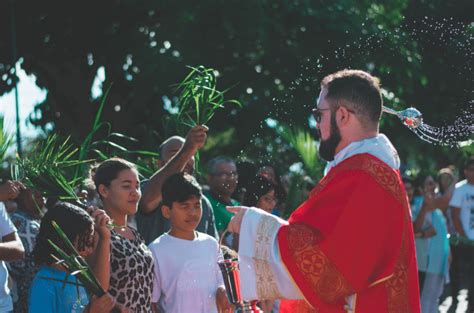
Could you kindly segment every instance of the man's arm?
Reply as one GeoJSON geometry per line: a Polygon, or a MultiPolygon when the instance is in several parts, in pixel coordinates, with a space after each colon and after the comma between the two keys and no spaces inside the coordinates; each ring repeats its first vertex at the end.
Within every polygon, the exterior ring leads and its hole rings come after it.
{"type": "Polygon", "coordinates": [[[466,237],[466,234],[462,225],[460,217],[460,213],[461,209],[458,207],[451,207],[451,211],[453,223],[456,230],[461,237],[466,237]]]}
{"type": "Polygon", "coordinates": [[[142,213],[150,213],[157,208],[162,198],[161,189],[163,183],[168,177],[175,173],[183,171],[188,161],[192,158],[199,148],[200,148],[204,145],[208,128],[205,126],[199,125],[192,128],[188,133],[184,144],[177,154],[170,159],[167,163],[152,176],[148,182],[147,187],[144,191],[140,203],[140,209],[142,213]]]}
{"type": "Polygon", "coordinates": [[[0,243],[0,260],[9,262],[12,261],[16,261],[24,258],[24,248],[19,237],[15,231],[2,237],[2,243],[0,243]]]}
{"type": "Polygon", "coordinates": [[[444,212],[449,208],[449,203],[453,195],[455,187],[456,180],[453,180],[453,182],[448,188],[443,195],[436,197],[434,201],[435,207],[438,208],[444,212]]]}
{"type": "Polygon", "coordinates": [[[242,296],[247,299],[302,299],[304,298],[295,284],[281,258],[279,247],[277,241],[277,234],[281,226],[286,225],[287,222],[262,210],[256,208],[238,207],[226,207],[229,211],[235,214],[228,225],[227,231],[234,233],[240,233],[239,248],[239,258],[240,274],[242,286],[242,296]]]}

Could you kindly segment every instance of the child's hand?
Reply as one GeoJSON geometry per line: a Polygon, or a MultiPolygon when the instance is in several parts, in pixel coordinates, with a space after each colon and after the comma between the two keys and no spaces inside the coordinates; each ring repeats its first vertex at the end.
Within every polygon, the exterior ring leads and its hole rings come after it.
{"type": "Polygon", "coordinates": [[[92,297],[90,304],[88,306],[88,310],[85,312],[96,313],[110,312],[114,306],[116,301],[115,300],[110,294],[106,293],[106,294],[100,297],[92,297]]]}
{"type": "Polygon", "coordinates": [[[234,312],[235,309],[233,305],[231,305],[227,297],[227,295],[224,287],[220,287],[219,286],[216,292],[216,302],[217,308],[219,313],[230,313],[234,312]]]}
{"type": "Polygon", "coordinates": [[[110,239],[111,235],[108,225],[111,219],[110,218],[106,213],[105,211],[100,209],[92,206],[88,208],[88,211],[92,218],[94,219],[95,223],[95,228],[97,233],[100,237],[100,239],[105,240],[103,239],[107,240],[110,239]]]}

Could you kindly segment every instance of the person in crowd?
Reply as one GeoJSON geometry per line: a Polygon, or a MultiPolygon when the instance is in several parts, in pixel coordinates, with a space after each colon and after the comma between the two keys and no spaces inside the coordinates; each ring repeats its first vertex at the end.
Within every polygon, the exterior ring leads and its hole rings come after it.
{"type": "Polygon", "coordinates": [[[429,198],[428,202],[432,202],[431,208],[425,209],[428,206],[422,207],[422,212],[418,213],[418,219],[421,219],[424,214],[426,220],[428,215],[436,234],[429,239],[427,258],[427,262],[423,268],[425,269],[425,274],[422,292],[421,293],[421,307],[423,313],[438,313],[439,299],[444,289],[445,284],[449,282],[449,260],[450,250],[449,245],[447,223],[442,210],[437,207],[443,201],[442,196],[436,195],[437,184],[433,177],[429,175],[424,180],[424,184],[423,189],[425,198],[429,198]]]}
{"type": "Polygon", "coordinates": [[[170,220],[171,226],[170,231],[162,235],[150,244],[149,247],[153,254],[155,265],[155,273],[153,287],[153,302],[155,306],[155,312],[178,313],[184,312],[203,313],[232,312],[226,294],[218,264],[219,259],[222,258],[217,240],[206,234],[197,232],[196,228],[201,218],[202,210],[201,206],[202,192],[200,187],[194,178],[186,173],[176,173],[167,178],[162,187],[162,210],[165,217],[170,220]]]}
{"type": "MultiPolygon", "coordinates": [[[[139,210],[136,215],[137,228],[147,244],[148,244],[170,229],[169,221],[162,215],[161,208],[161,186],[166,178],[175,173],[183,171],[192,174],[195,169],[194,155],[205,143],[207,128],[203,126],[196,126],[189,131],[186,139],[178,136],[171,137],[163,142],[159,149],[160,156],[158,160],[158,164],[160,168],[149,180],[142,183],[142,189],[143,195],[140,201],[139,210]]],[[[215,224],[214,213],[212,206],[207,198],[203,196],[202,203],[203,212],[201,221],[197,227],[197,231],[205,233],[216,238],[218,237],[215,224]]]]}
{"type": "Polygon", "coordinates": [[[6,200],[8,201],[4,201],[4,203],[7,213],[11,215],[12,214],[18,209],[18,208],[17,204],[15,200],[6,200]]]}
{"type": "MultiPolygon", "coordinates": [[[[113,228],[111,232],[110,243],[97,251],[105,253],[110,252],[110,262],[104,262],[104,258],[97,257],[99,263],[96,267],[101,267],[100,279],[106,282],[104,288],[115,298],[117,302],[133,312],[151,312],[151,301],[153,277],[153,258],[138,231],[127,225],[127,217],[136,213],[141,194],[138,172],[134,165],[127,161],[119,158],[111,158],[101,163],[95,170],[95,174],[92,178],[103,205],[103,209],[113,221],[113,228]]],[[[100,213],[91,212],[94,214],[100,215],[100,213]]]]}
{"type": "Polygon", "coordinates": [[[257,166],[252,161],[244,160],[237,162],[237,170],[239,177],[236,189],[232,196],[232,198],[239,202],[239,203],[243,203],[245,195],[249,185],[256,175],[257,173],[257,166]]]}
{"type": "Polygon", "coordinates": [[[429,189],[436,186],[432,177],[430,176],[420,183],[422,186],[419,195],[413,197],[410,203],[411,205],[412,218],[415,237],[416,250],[420,290],[420,296],[424,287],[424,285],[429,259],[429,249],[431,238],[436,235],[436,230],[433,226],[431,211],[435,210],[434,202],[434,194],[425,192],[427,188],[429,189]]]}
{"type": "Polygon", "coordinates": [[[42,220],[34,251],[35,263],[41,266],[32,283],[29,299],[29,313],[46,313],[79,312],[97,313],[110,312],[115,305],[115,299],[108,293],[100,297],[93,296],[90,300],[85,288],[81,285],[76,277],[68,274],[66,269],[51,256],[57,254],[49,242],[49,239],[61,248],[66,249],[63,242],[52,225],[53,220],[59,225],[81,256],[85,258],[91,255],[94,249],[94,220],[86,211],[69,203],[57,202],[54,206],[49,208],[42,220]]]}
{"type": "Polygon", "coordinates": [[[456,309],[458,301],[457,296],[460,289],[460,276],[467,277],[468,287],[468,313],[474,312],[474,219],[474,156],[470,156],[466,161],[463,167],[463,173],[466,179],[457,183],[452,197],[449,203],[454,227],[456,232],[455,236],[459,237],[459,244],[452,246],[452,276],[451,283],[453,298],[453,313],[456,309]]]}
{"type": "Polygon", "coordinates": [[[451,200],[458,178],[454,173],[452,168],[448,167],[447,168],[443,168],[438,172],[437,179],[438,187],[437,196],[440,200],[437,204],[439,209],[443,211],[444,214],[447,221],[448,229],[449,234],[455,234],[455,231],[451,216],[451,211],[449,207],[449,201],[451,200]]]}
{"type": "Polygon", "coordinates": [[[258,171],[257,174],[265,177],[271,181],[275,186],[275,191],[277,199],[277,205],[272,212],[274,215],[281,216],[285,210],[285,206],[287,195],[287,191],[276,168],[272,164],[268,163],[262,165],[258,171]]]}
{"type": "Polygon", "coordinates": [[[3,201],[13,200],[17,198],[21,191],[25,189],[22,183],[17,181],[6,181],[4,184],[0,185],[0,247],[0,312],[11,312],[13,309],[13,303],[10,290],[7,283],[9,279],[8,273],[5,262],[21,260],[24,256],[25,251],[20,238],[18,236],[16,227],[14,226],[9,217],[5,207],[3,201]]]}
{"type": "Polygon", "coordinates": [[[270,180],[263,176],[257,175],[253,179],[247,187],[247,191],[245,195],[243,205],[250,207],[256,207],[261,209],[269,213],[272,213],[277,204],[276,187],[270,180]]]}
{"type": "Polygon", "coordinates": [[[231,158],[223,156],[219,156],[209,161],[208,166],[208,183],[210,190],[204,194],[209,200],[214,210],[217,231],[221,234],[226,228],[233,214],[226,210],[226,206],[234,206],[239,205],[239,202],[232,198],[232,195],[236,189],[238,180],[238,175],[235,161],[231,158]]]}
{"type": "Polygon", "coordinates": [[[24,259],[8,263],[9,271],[12,278],[16,286],[17,296],[17,300],[14,304],[14,313],[24,313],[28,312],[28,296],[30,287],[38,268],[34,260],[33,254],[33,250],[36,242],[36,238],[39,232],[42,212],[45,202],[43,197],[39,191],[28,188],[21,190],[19,195],[15,200],[18,208],[14,213],[10,215],[12,223],[15,225],[25,250],[25,255],[24,259]]]}
{"type": "Polygon", "coordinates": [[[418,268],[420,295],[422,291],[425,279],[428,260],[429,239],[437,233],[431,223],[431,216],[426,217],[428,211],[429,212],[433,209],[428,198],[424,201],[423,197],[416,195],[417,188],[414,180],[413,180],[404,176],[403,181],[406,191],[412,214],[413,226],[415,238],[416,252],[418,268]]]}

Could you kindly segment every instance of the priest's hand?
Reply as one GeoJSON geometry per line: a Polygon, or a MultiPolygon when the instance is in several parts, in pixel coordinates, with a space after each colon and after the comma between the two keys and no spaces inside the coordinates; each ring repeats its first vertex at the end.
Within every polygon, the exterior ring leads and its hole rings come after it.
{"type": "Polygon", "coordinates": [[[235,214],[232,218],[227,227],[227,231],[233,233],[240,233],[241,224],[242,224],[243,217],[248,208],[249,207],[239,206],[226,206],[227,210],[235,214]]]}

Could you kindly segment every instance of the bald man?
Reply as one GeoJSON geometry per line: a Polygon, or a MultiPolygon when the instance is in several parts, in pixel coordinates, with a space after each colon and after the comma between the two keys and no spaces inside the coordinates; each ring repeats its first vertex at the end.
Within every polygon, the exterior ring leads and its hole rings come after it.
{"type": "MultiPolygon", "coordinates": [[[[170,137],[161,144],[159,149],[160,157],[158,164],[160,168],[149,180],[144,182],[142,186],[142,197],[140,201],[138,214],[136,214],[137,227],[147,245],[165,232],[169,230],[169,221],[162,215],[161,208],[161,202],[162,198],[161,189],[163,182],[170,176],[175,173],[183,171],[190,174],[194,173],[194,155],[205,143],[208,128],[204,126],[199,125],[194,127],[190,130],[185,138],[178,136],[170,137]]],[[[207,198],[203,196],[202,201],[202,208],[203,214],[200,222],[196,230],[207,234],[217,239],[218,237],[215,225],[215,220],[212,206],[207,198]]]]}

